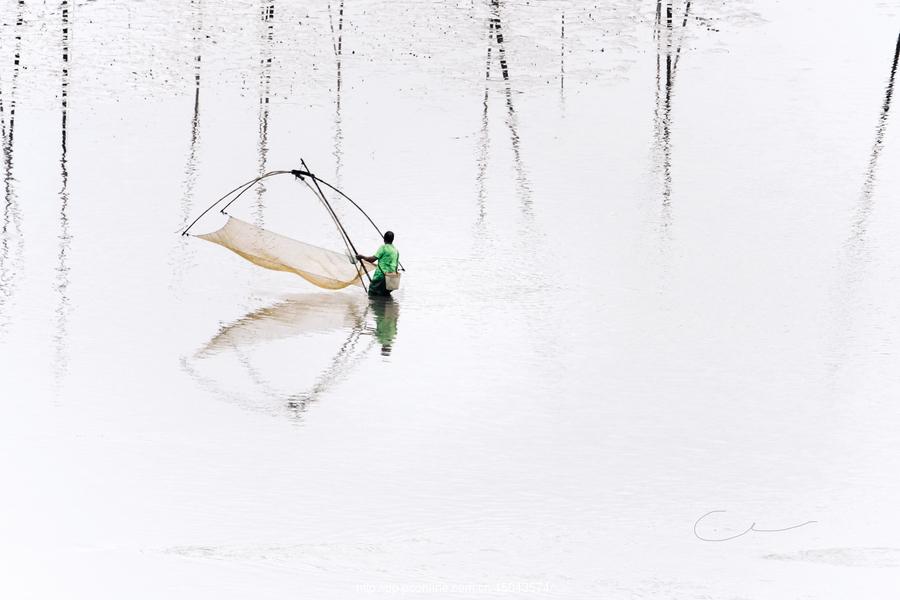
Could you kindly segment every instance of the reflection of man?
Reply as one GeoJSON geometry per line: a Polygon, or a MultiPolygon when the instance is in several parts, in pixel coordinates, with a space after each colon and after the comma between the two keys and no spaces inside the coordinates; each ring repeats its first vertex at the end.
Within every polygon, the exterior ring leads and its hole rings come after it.
{"type": "Polygon", "coordinates": [[[382,346],[381,353],[384,357],[390,355],[392,347],[392,343],[397,334],[397,322],[399,310],[399,305],[389,297],[385,298],[372,298],[371,303],[375,317],[375,335],[377,339],[382,346]]]}
{"type": "Polygon", "coordinates": [[[369,294],[375,296],[390,296],[390,291],[387,290],[385,283],[385,273],[393,273],[397,271],[399,259],[399,253],[393,245],[394,234],[391,230],[384,233],[384,244],[378,248],[373,256],[366,256],[359,254],[356,255],[357,260],[364,260],[373,264],[377,264],[377,268],[371,278],[371,284],[369,288],[369,294]]]}

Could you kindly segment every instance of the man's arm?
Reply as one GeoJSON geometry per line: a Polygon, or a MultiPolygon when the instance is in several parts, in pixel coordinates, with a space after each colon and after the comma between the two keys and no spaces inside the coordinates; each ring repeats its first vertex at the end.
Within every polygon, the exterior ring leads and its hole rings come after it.
{"type": "Polygon", "coordinates": [[[380,246],[376,252],[373,256],[366,256],[359,254],[356,255],[357,260],[364,260],[374,265],[377,261],[379,259],[383,256],[383,252],[384,246],[380,246]]]}

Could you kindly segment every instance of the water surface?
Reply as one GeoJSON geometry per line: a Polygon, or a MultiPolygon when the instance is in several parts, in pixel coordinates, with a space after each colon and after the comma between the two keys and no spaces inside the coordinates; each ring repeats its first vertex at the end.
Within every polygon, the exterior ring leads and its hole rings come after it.
{"type": "MultiPolygon", "coordinates": [[[[0,444],[5,464],[0,516],[0,591],[14,598],[550,597],[555,598],[893,598],[898,582],[900,375],[899,137],[893,95],[900,3],[742,2],[664,3],[624,0],[593,5],[563,1],[445,2],[69,2],[42,4],[3,0],[0,16],[0,99],[3,119],[2,208],[0,235],[0,444]],[[363,204],[383,228],[393,228],[407,273],[393,303],[370,303],[359,291],[325,293],[290,275],[262,271],[220,248],[175,232],[222,193],[264,171],[297,168],[301,160],[363,204]],[[756,533],[716,544],[693,535],[697,518],[719,509],[703,538],[817,522],[781,533],[756,533]]],[[[339,250],[340,241],[299,183],[286,178],[268,180],[232,207],[235,216],[339,250]]],[[[341,206],[366,254],[378,238],[341,206]]]]}

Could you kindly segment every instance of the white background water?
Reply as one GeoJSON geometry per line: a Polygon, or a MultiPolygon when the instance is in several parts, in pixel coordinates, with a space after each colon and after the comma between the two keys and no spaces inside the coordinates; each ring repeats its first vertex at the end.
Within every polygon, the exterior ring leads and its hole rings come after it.
{"type": "MultiPolygon", "coordinates": [[[[900,21],[900,3],[886,0],[851,3],[751,1],[674,3],[672,32],[656,25],[656,2],[354,2],[311,3],[208,1],[23,3],[0,3],[0,96],[4,107],[3,224],[0,234],[0,595],[5,598],[592,598],[889,599],[900,595],[900,407],[900,303],[900,125],[886,101],[900,21]],[[381,314],[357,290],[326,294],[291,275],[262,271],[219,247],[173,233],[225,191],[265,170],[297,167],[301,158],[364,205],[383,227],[394,229],[407,272],[393,308],[381,314]],[[500,18],[504,52],[489,29],[500,18]]],[[[286,177],[242,198],[233,213],[289,233],[304,197],[299,184],[286,177]]],[[[369,254],[378,240],[360,226],[352,232],[369,254]]]]}

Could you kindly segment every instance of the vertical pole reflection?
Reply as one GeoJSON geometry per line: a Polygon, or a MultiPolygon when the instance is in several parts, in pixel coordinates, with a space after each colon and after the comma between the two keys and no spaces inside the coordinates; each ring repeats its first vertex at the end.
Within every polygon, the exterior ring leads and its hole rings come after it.
{"type": "Polygon", "coordinates": [[[330,3],[328,4],[330,28],[332,33],[333,47],[336,60],[335,117],[334,149],[335,165],[335,174],[338,187],[340,188],[342,164],[342,144],[343,140],[342,127],[341,104],[342,80],[342,37],[344,14],[344,0],[339,3],[337,29],[335,29],[330,3]]]}
{"type": "Polygon", "coordinates": [[[476,160],[477,166],[476,182],[478,186],[477,194],[479,214],[477,222],[479,226],[483,225],[486,214],[486,174],[489,155],[489,145],[490,141],[489,130],[489,84],[491,76],[491,69],[492,63],[491,59],[492,51],[493,21],[489,19],[488,30],[485,75],[485,81],[481,128],[479,143],[479,152],[476,160]]]}
{"type": "Polygon", "coordinates": [[[8,305],[14,294],[16,283],[24,266],[24,239],[22,233],[21,214],[15,189],[15,181],[13,175],[14,136],[18,78],[21,65],[21,33],[24,22],[24,0],[17,2],[17,14],[15,22],[13,68],[9,94],[9,121],[3,120],[2,154],[4,191],[3,222],[0,231],[0,333],[8,322],[8,305]]]}
{"type": "Polygon", "coordinates": [[[491,4],[492,12],[492,23],[493,35],[496,40],[500,62],[501,71],[504,81],[509,81],[509,73],[504,43],[500,14],[500,0],[492,0],[491,4]]]}
{"type": "Polygon", "coordinates": [[[0,145],[5,146],[7,134],[6,129],[6,123],[5,102],[3,92],[2,80],[0,80],[0,145]]]}
{"type": "Polygon", "coordinates": [[[673,77],[674,77],[678,64],[683,44],[684,36],[690,13],[692,3],[691,0],[686,0],[686,3],[682,21],[682,35],[676,50],[673,66],[673,77]]]}
{"type": "Polygon", "coordinates": [[[185,184],[182,199],[182,220],[186,222],[190,214],[193,197],[193,191],[196,181],[196,163],[200,129],[200,103],[202,55],[203,23],[203,5],[202,0],[192,0],[192,5],[194,9],[193,42],[194,46],[194,78],[195,86],[194,93],[193,112],[191,121],[190,148],[185,169],[185,184]]]}
{"type": "Polygon", "coordinates": [[[203,5],[202,0],[191,0],[194,11],[193,40],[194,48],[194,79],[195,85],[194,94],[193,111],[191,123],[190,148],[185,172],[186,177],[185,190],[182,199],[183,216],[186,221],[190,212],[195,181],[197,148],[199,140],[201,75],[202,59],[203,17],[203,5]]]}
{"type": "Polygon", "coordinates": [[[869,253],[867,239],[869,220],[874,207],[873,198],[879,157],[882,150],[891,106],[896,74],[900,57],[900,34],[898,36],[895,46],[881,108],[876,127],[874,140],[865,172],[861,192],[850,229],[850,234],[843,246],[844,254],[840,279],[841,290],[835,316],[831,320],[834,327],[834,339],[828,364],[829,375],[835,376],[843,366],[848,357],[848,347],[852,339],[851,333],[853,322],[853,317],[857,312],[856,299],[857,289],[862,279],[869,253]]]}
{"type": "Polygon", "coordinates": [[[561,25],[560,48],[560,90],[561,98],[564,102],[563,92],[564,94],[565,72],[565,12],[563,11],[561,15],[561,25]]]}
{"type": "Polygon", "coordinates": [[[62,20],[62,55],[61,84],[61,148],[60,167],[61,179],[59,220],[60,224],[58,255],[55,286],[58,297],[54,338],[55,353],[54,360],[54,371],[56,383],[58,386],[66,374],[68,366],[67,346],[68,332],[68,317],[70,309],[68,290],[70,282],[68,261],[71,239],[69,228],[68,205],[69,201],[67,159],[68,101],[69,96],[70,26],[69,0],[61,0],[62,20]]]}
{"type": "MultiPolygon", "coordinates": [[[[185,223],[190,219],[197,177],[197,156],[200,139],[200,96],[201,88],[203,41],[203,13],[204,9],[202,0],[191,0],[193,11],[193,23],[192,27],[193,45],[194,96],[190,132],[189,152],[186,160],[184,172],[183,189],[180,202],[181,222],[185,223]]],[[[190,263],[189,258],[193,254],[187,236],[179,236],[177,253],[172,263],[174,278],[173,290],[180,290],[183,277],[190,263]]]]}
{"type": "Polygon", "coordinates": [[[19,0],[17,4],[17,14],[15,28],[14,70],[12,80],[12,94],[10,102],[10,111],[8,135],[8,143],[12,146],[15,121],[16,107],[16,97],[15,93],[17,86],[17,82],[21,66],[21,56],[22,30],[24,23],[24,11],[25,5],[24,0],[19,0]]]}
{"type": "Polygon", "coordinates": [[[662,14],[662,0],[657,0],[656,4],[655,23],[656,27],[654,31],[654,37],[657,38],[660,34],[660,29],[662,14]]]}
{"type": "Polygon", "coordinates": [[[885,90],[884,99],[876,128],[876,133],[866,170],[860,202],[854,220],[852,238],[854,245],[859,245],[866,235],[867,223],[873,208],[872,199],[876,177],[878,159],[882,150],[892,98],[895,78],[900,57],[900,35],[898,35],[887,84],[885,90]]]}
{"type": "Polygon", "coordinates": [[[667,3],[665,10],[665,24],[663,20],[664,16],[662,1],[657,0],[655,35],[657,41],[656,64],[654,134],[658,168],[662,178],[662,228],[667,231],[671,220],[670,202],[671,198],[671,156],[670,131],[672,79],[671,40],[671,2],[667,3]]]}
{"type": "MultiPolygon", "coordinates": [[[[274,30],[275,0],[261,0],[261,20],[264,26],[264,30],[261,39],[263,50],[261,54],[259,90],[260,95],[259,106],[258,145],[258,163],[259,175],[265,174],[266,170],[268,147],[268,128],[270,93],[274,30]]],[[[256,225],[262,227],[264,223],[263,215],[264,209],[263,197],[266,190],[264,183],[259,183],[256,188],[257,198],[255,217],[256,225]]]]}
{"type": "MultiPolygon", "coordinates": [[[[668,0],[666,7],[665,61],[666,67],[665,88],[663,110],[662,132],[664,184],[663,197],[664,208],[668,212],[671,202],[671,140],[670,136],[671,116],[672,76],[672,1],[668,0]]],[[[670,219],[669,214],[664,222],[668,226],[670,219]]]]}
{"type": "Polygon", "coordinates": [[[684,35],[691,9],[691,0],[686,1],[682,18],[681,29],[677,48],[675,47],[674,14],[672,0],[667,0],[664,8],[662,0],[657,0],[654,36],[657,41],[654,134],[658,166],[662,179],[662,228],[667,231],[671,224],[672,162],[671,127],[673,95],[678,63],[683,45],[684,35]]]}
{"type": "Polygon", "coordinates": [[[485,186],[489,140],[488,127],[489,96],[492,61],[492,48],[496,45],[500,68],[504,84],[504,91],[507,114],[506,124],[510,134],[511,147],[513,152],[516,183],[522,212],[531,217],[531,192],[521,154],[521,142],[518,130],[518,120],[513,101],[513,93],[510,80],[510,72],[507,59],[500,11],[501,7],[500,0],[491,0],[491,14],[488,20],[488,45],[487,49],[485,90],[483,104],[482,129],[480,143],[480,149],[477,160],[478,171],[476,177],[478,185],[479,217],[479,225],[483,221],[486,211],[486,195],[485,186]]]}

